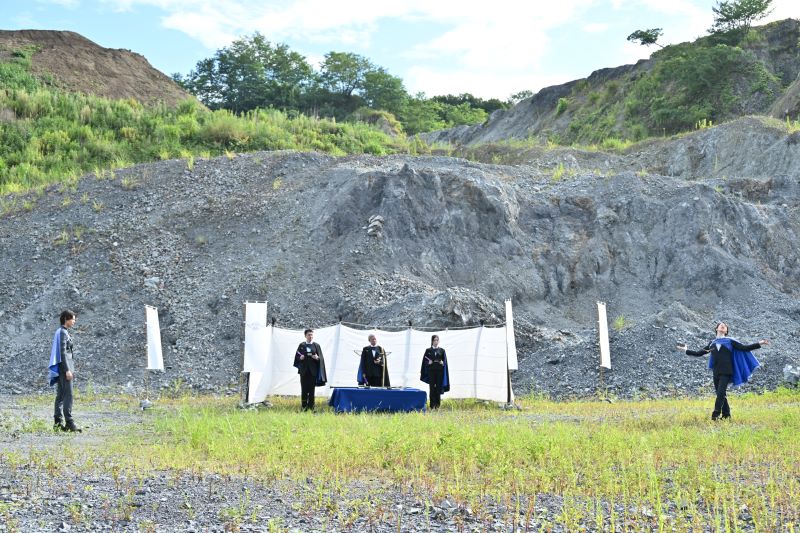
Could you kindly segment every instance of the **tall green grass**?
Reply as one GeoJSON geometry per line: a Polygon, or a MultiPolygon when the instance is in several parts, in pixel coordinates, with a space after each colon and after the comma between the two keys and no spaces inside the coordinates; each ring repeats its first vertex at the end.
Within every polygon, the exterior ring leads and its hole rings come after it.
{"type": "Polygon", "coordinates": [[[346,483],[361,480],[384,479],[393,484],[413,486],[437,499],[446,497],[477,506],[488,497],[501,502],[511,497],[528,501],[543,493],[563,498],[563,510],[556,522],[573,528],[581,524],[600,529],[615,523],[634,531],[644,528],[689,530],[711,523],[732,531],[752,526],[761,531],[778,530],[800,522],[800,395],[784,392],[733,397],[734,420],[715,424],[708,419],[712,399],[609,403],[603,402],[558,403],[533,399],[523,401],[523,411],[503,411],[475,402],[445,402],[445,408],[435,413],[338,415],[326,410],[315,415],[297,412],[296,400],[279,400],[271,410],[242,411],[223,401],[181,404],[153,421],[155,438],[145,442],[127,439],[116,451],[148,467],[253,476],[265,480],[313,478],[323,482],[346,483]]]}
{"type": "Polygon", "coordinates": [[[173,108],[165,106],[147,107],[134,100],[111,100],[94,96],[66,92],[44,86],[30,74],[30,51],[19,51],[13,60],[0,63],[0,194],[15,193],[56,182],[68,180],[97,169],[113,168],[140,162],[191,156],[218,155],[249,151],[286,149],[324,152],[336,155],[367,153],[377,155],[424,150],[416,141],[410,145],[403,137],[392,137],[374,127],[359,122],[347,123],[316,119],[301,115],[292,118],[276,110],[257,110],[240,117],[225,111],[210,111],[193,100],[188,100],[173,108]]]}

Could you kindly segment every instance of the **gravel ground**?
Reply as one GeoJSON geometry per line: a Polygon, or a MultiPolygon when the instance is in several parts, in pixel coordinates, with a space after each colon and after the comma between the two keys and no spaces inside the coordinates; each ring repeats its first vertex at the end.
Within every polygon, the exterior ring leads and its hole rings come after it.
{"type": "MultiPolygon", "coordinates": [[[[470,503],[420,487],[363,479],[348,482],[312,479],[261,480],[249,475],[221,475],[209,472],[153,470],[142,465],[125,467],[100,451],[119,435],[129,432],[146,432],[156,411],[141,412],[130,398],[111,401],[105,399],[83,400],[76,405],[76,417],[84,431],[78,434],[52,433],[49,428],[49,402],[41,397],[1,396],[0,401],[0,531],[33,533],[58,531],[203,532],[253,531],[266,532],[333,532],[356,531],[381,532],[505,532],[597,530],[594,520],[597,512],[609,519],[610,504],[605,501],[585,501],[582,507],[590,512],[573,522],[564,514],[565,500],[554,494],[509,494],[501,499],[488,495],[470,503]]],[[[674,503],[665,504],[659,511],[634,499],[625,504],[614,503],[616,517],[627,516],[629,530],[657,531],[659,513],[668,521],[686,513],[674,503]]],[[[529,415],[523,411],[517,416],[534,418],[536,424],[595,422],[591,417],[529,415]]],[[[740,530],[752,531],[746,507],[739,510],[740,530]]],[[[704,517],[704,531],[714,531],[714,517],[704,517]]],[[[570,500],[568,508],[573,509],[582,502],[570,500]]],[[[724,427],[714,427],[708,431],[724,431],[724,427]]]]}
{"type": "MultiPolygon", "coordinates": [[[[163,532],[254,531],[328,532],[361,530],[374,532],[481,531],[534,531],[558,522],[563,503],[560,497],[544,494],[526,495],[501,501],[486,496],[479,504],[468,505],[451,497],[435,496],[420,488],[393,485],[368,479],[345,483],[314,480],[281,480],[266,482],[247,476],[232,476],[201,472],[158,471],[123,468],[97,451],[113,440],[114,434],[146,430],[152,411],[139,412],[131,400],[78,402],[75,416],[84,432],[77,434],[54,433],[49,430],[49,406],[40,397],[32,399],[0,395],[0,531],[39,532],[68,531],[158,531],[163,532]]],[[[653,515],[643,508],[641,518],[646,524],[653,515]]],[[[562,526],[550,526],[552,531],[566,531],[562,526]]]]}

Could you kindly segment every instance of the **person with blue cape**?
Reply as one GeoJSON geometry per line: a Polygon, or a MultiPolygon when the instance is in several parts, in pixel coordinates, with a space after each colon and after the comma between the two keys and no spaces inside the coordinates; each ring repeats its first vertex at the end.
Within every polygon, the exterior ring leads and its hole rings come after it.
{"type": "Polygon", "coordinates": [[[74,372],[73,341],[69,331],[74,326],[76,319],[75,313],[65,309],[60,316],[60,326],[54,335],[48,369],[50,387],[56,385],[56,395],[54,409],[54,430],[73,432],[80,432],[73,419],[72,413],[73,399],[73,384],[74,372]]]}
{"type": "Polygon", "coordinates": [[[764,345],[768,345],[769,341],[765,339],[753,344],[745,345],[729,336],[729,327],[725,322],[719,322],[715,329],[716,337],[700,350],[689,350],[686,344],[680,344],[676,347],[690,356],[703,356],[710,353],[708,367],[713,370],[713,380],[716,393],[715,405],[711,415],[712,420],[727,419],[731,417],[730,407],[727,398],[727,387],[731,383],[736,386],[746,383],[754,371],[760,364],[751,351],[760,348],[764,345]]]}
{"type": "Polygon", "coordinates": [[[295,354],[293,366],[298,369],[301,385],[301,408],[305,411],[313,411],[315,403],[315,387],[326,385],[327,379],[325,365],[321,347],[318,343],[313,342],[313,329],[307,329],[303,332],[307,341],[300,343],[295,354]]]}
{"type": "Polygon", "coordinates": [[[441,403],[441,394],[450,391],[449,374],[449,370],[445,350],[439,346],[439,339],[438,335],[432,335],[431,340],[431,347],[427,348],[423,356],[421,368],[420,380],[429,384],[430,393],[429,398],[430,408],[433,410],[439,408],[441,403]]]}

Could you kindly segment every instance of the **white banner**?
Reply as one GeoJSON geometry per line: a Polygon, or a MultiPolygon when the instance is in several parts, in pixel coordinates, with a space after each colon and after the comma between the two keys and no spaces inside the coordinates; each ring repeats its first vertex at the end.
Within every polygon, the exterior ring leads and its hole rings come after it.
{"type": "Polygon", "coordinates": [[[157,308],[150,306],[145,306],[146,316],[147,359],[147,370],[164,370],[161,341],[160,329],[157,308]]]}
{"type": "Polygon", "coordinates": [[[269,346],[269,331],[266,324],[267,316],[267,302],[247,302],[245,305],[245,332],[243,370],[245,372],[259,371],[261,369],[260,362],[263,357],[262,351],[264,346],[269,346]]]}
{"type": "Polygon", "coordinates": [[[515,337],[513,317],[512,300],[506,300],[505,304],[506,341],[508,349],[508,354],[509,370],[518,370],[518,361],[515,341],[515,337]]]}
{"type": "Polygon", "coordinates": [[[600,366],[611,370],[611,363],[609,341],[608,325],[607,320],[606,303],[597,301],[598,315],[598,325],[600,354],[600,366]]]}
{"type": "MultiPolygon", "coordinates": [[[[387,352],[386,362],[392,387],[413,387],[428,391],[428,385],[419,379],[424,350],[431,345],[431,336],[436,333],[440,339],[440,346],[446,350],[448,360],[451,390],[446,394],[446,398],[474,398],[503,402],[513,397],[508,376],[508,340],[506,327],[483,327],[460,330],[426,332],[410,329],[400,331],[360,330],[339,324],[314,330],[314,339],[321,347],[326,366],[328,381],[326,386],[317,389],[317,395],[325,397],[329,396],[333,387],[357,386],[357,375],[362,348],[368,344],[368,334],[375,334],[379,345],[387,352]]],[[[297,346],[304,341],[303,331],[266,326],[262,336],[257,328],[246,328],[246,335],[256,335],[259,340],[245,339],[246,361],[245,371],[250,372],[248,403],[260,402],[268,395],[300,396],[300,384],[297,370],[293,365],[297,346]]]]}

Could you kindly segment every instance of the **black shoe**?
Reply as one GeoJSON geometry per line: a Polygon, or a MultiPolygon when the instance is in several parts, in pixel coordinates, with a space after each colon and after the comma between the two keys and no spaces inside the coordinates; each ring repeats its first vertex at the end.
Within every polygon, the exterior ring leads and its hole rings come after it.
{"type": "Polygon", "coordinates": [[[75,425],[74,422],[70,421],[64,426],[64,431],[69,432],[77,432],[79,433],[83,431],[75,425]]]}
{"type": "Polygon", "coordinates": [[[64,431],[66,430],[64,425],[63,425],[61,421],[56,421],[53,426],[53,430],[57,432],[60,431],[64,431]]]}
{"type": "Polygon", "coordinates": [[[722,420],[729,420],[731,417],[731,415],[729,414],[723,414],[721,417],[722,420]]]}

